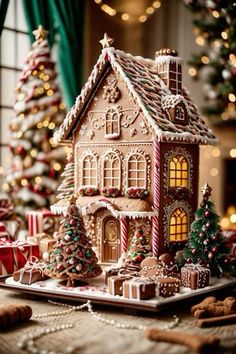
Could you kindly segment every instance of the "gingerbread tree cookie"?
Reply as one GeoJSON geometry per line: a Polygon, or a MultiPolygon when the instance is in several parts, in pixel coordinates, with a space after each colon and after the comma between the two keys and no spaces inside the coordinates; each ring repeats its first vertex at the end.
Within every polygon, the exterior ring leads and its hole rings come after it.
{"type": "Polygon", "coordinates": [[[69,153],[67,158],[67,162],[64,169],[63,173],[61,174],[62,180],[62,182],[58,188],[59,194],[55,197],[59,200],[65,200],[63,199],[69,200],[74,190],[74,170],[75,166],[74,165],[74,161],[72,153],[69,153]]]}
{"type": "Polygon", "coordinates": [[[64,117],[65,113],[60,91],[56,79],[55,64],[51,61],[50,54],[50,49],[46,38],[48,33],[40,25],[39,28],[34,32],[36,39],[28,56],[17,84],[14,108],[14,115],[10,123],[11,136],[10,149],[13,156],[10,170],[6,178],[6,190],[12,198],[16,213],[24,218],[26,211],[50,206],[54,201],[55,192],[58,187],[58,181],[60,172],[64,165],[65,156],[63,147],[55,148],[55,144],[53,138],[54,129],[60,125],[64,117]]]}
{"type": "Polygon", "coordinates": [[[219,215],[215,213],[213,202],[209,200],[212,188],[206,183],[202,189],[203,199],[195,214],[195,221],[192,223],[187,246],[184,250],[184,256],[188,263],[201,263],[205,265],[209,265],[212,276],[221,276],[224,270],[229,269],[229,259],[227,255],[229,252],[226,242],[221,232],[220,227],[218,224],[219,220],[219,215]]]}
{"type": "Polygon", "coordinates": [[[67,286],[73,286],[76,280],[85,279],[95,277],[102,273],[102,269],[97,263],[98,260],[95,253],[92,249],[92,245],[89,238],[86,234],[83,221],[76,205],[72,202],[69,207],[66,216],[62,222],[57,237],[57,239],[50,257],[50,263],[44,272],[51,277],[57,277],[61,279],[67,279],[67,286]]]}
{"type": "Polygon", "coordinates": [[[145,258],[152,255],[150,251],[151,248],[148,242],[148,240],[146,236],[145,236],[142,228],[138,228],[135,232],[132,238],[130,247],[128,252],[127,253],[127,259],[135,263],[140,263],[145,258]]]}

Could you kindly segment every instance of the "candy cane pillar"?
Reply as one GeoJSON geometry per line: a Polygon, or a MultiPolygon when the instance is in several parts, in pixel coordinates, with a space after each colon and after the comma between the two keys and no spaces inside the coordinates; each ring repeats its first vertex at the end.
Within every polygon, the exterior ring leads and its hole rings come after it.
{"type": "MultiPolygon", "coordinates": [[[[160,145],[157,139],[157,137],[155,137],[154,142],[154,207],[157,212],[159,212],[160,196],[160,145]]],[[[152,246],[153,256],[157,256],[159,252],[159,223],[158,216],[153,216],[152,219],[152,246]]]]}
{"type": "Polygon", "coordinates": [[[120,218],[121,230],[121,252],[123,253],[127,252],[128,235],[128,222],[126,217],[122,217],[120,218]]]}

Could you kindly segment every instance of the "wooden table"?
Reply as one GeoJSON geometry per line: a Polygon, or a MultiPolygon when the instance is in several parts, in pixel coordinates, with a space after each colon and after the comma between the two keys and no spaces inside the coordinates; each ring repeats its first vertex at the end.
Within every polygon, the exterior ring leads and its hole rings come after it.
{"type": "MultiPolygon", "coordinates": [[[[149,341],[144,336],[143,331],[119,329],[95,320],[87,310],[83,310],[61,317],[47,318],[36,321],[32,320],[26,324],[18,325],[11,329],[0,334],[0,354],[18,354],[26,353],[17,347],[17,343],[23,334],[47,326],[49,327],[64,323],[71,323],[76,324],[74,328],[45,336],[36,341],[37,345],[41,350],[45,349],[53,351],[64,351],[69,345],[75,348],[74,353],[87,354],[145,354],[149,353],[158,354],[189,354],[193,352],[185,347],[161,342],[159,343],[149,341]]],[[[219,336],[224,349],[214,353],[232,354],[236,352],[236,325],[203,329],[195,327],[195,321],[189,313],[192,303],[188,302],[183,305],[176,306],[157,314],[128,312],[121,309],[109,307],[94,305],[94,309],[100,313],[104,318],[117,320],[123,323],[129,323],[138,325],[153,326],[160,327],[172,320],[174,314],[178,315],[181,320],[177,330],[201,334],[213,334],[219,336]]],[[[32,307],[34,314],[43,313],[60,309],[48,303],[45,299],[18,294],[4,289],[0,289],[0,303],[27,303],[32,307]]],[[[236,289],[224,293],[216,294],[222,297],[229,296],[236,296],[236,289]]]]}

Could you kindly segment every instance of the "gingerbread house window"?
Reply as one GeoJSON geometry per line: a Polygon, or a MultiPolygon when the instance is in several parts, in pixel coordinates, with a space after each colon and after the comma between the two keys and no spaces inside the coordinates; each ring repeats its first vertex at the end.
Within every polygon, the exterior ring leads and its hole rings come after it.
{"type": "Polygon", "coordinates": [[[147,178],[147,164],[146,157],[141,154],[138,153],[131,155],[128,160],[128,188],[130,187],[134,187],[145,188],[146,190],[147,178]]]}
{"type": "Polygon", "coordinates": [[[103,163],[103,187],[114,187],[118,189],[120,189],[120,181],[121,167],[120,158],[117,154],[113,152],[109,152],[104,156],[103,163]]]}
{"type": "Polygon", "coordinates": [[[169,164],[169,186],[170,188],[179,187],[183,187],[188,188],[188,186],[189,172],[187,159],[182,155],[175,155],[173,156],[172,156],[170,161],[169,164]]]}
{"type": "Polygon", "coordinates": [[[177,120],[184,121],[185,119],[185,113],[183,108],[181,107],[176,107],[175,116],[177,120]]]}
{"type": "Polygon", "coordinates": [[[186,211],[182,208],[176,208],[172,213],[170,217],[169,230],[169,238],[170,242],[173,241],[184,241],[187,239],[188,231],[188,217],[186,211]]]}
{"type": "Polygon", "coordinates": [[[85,186],[97,186],[97,161],[95,157],[91,154],[89,154],[84,157],[82,165],[82,185],[85,186]]]}
{"type": "Polygon", "coordinates": [[[120,113],[114,106],[113,108],[109,108],[105,114],[105,137],[108,139],[114,139],[119,137],[120,135],[120,113]]]}

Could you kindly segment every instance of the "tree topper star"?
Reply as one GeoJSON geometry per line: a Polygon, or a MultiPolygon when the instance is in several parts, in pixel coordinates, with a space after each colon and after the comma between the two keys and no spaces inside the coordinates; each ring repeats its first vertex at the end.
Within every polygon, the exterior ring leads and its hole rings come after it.
{"type": "Polygon", "coordinates": [[[34,30],[33,33],[35,36],[36,41],[40,42],[46,38],[49,32],[48,31],[44,29],[42,25],[39,25],[38,29],[34,30]]]}
{"type": "Polygon", "coordinates": [[[104,35],[103,39],[99,41],[102,45],[103,48],[109,48],[114,41],[115,40],[111,38],[106,34],[108,33],[104,33],[104,35]]]}
{"type": "Polygon", "coordinates": [[[206,184],[202,187],[201,191],[202,191],[203,198],[204,197],[209,198],[207,197],[211,196],[211,193],[212,189],[209,185],[208,183],[204,183],[206,184]]]}

